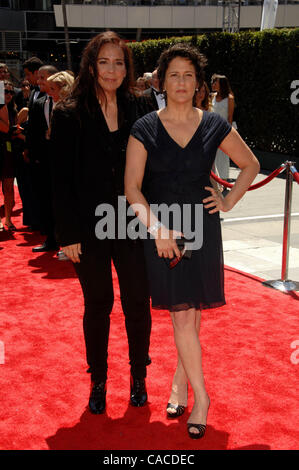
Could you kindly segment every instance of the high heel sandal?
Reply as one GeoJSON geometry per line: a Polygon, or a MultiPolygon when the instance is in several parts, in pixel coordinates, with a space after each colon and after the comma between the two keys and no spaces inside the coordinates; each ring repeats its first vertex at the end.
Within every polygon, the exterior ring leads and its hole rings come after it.
{"type": "Polygon", "coordinates": [[[195,439],[199,439],[203,437],[205,433],[206,429],[206,425],[200,424],[191,423],[187,423],[187,427],[188,433],[190,438],[195,439]],[[190,430],[192,427],[197,429],[200,432],[196,433],[192,432],[190,430]]]}
{"type": "MultiPolygon", "coordinates": [[[[187,423],[187,430],[190,438],[194,439],[198,439],[202,438],[205,434],[206,430],[206,425],[202,424],[191,423],[187,423]],[[194,428],[198,430],[198,433],[192,432],[191,433],[190,428],[194,428]]],[[[208,410],[209,410],[210,404],[210,400],[209,398],[208,410]]]]}
{"type": "MultiPolygon", "coordinates": [[[[167,410],[167,417],[170,419],[178,418],[179,417],[185,412],[186,406],[182,405],[175,405],[169,402],[167,405],[166,410],[171,409],[175,410],[175,412],[168,412],[167,410]]],[[[188,383],[187,385],[187,400],[188,398],[188,383]]]]}
{"type": "Polygon", "coordinates": [[[182,405],[174,405],[170,403],[168,403],[167,406],[167,410],[170,408],[170,409],[174,409],[175,411],[174,413],[170,412],[167,411],[167,416],[167,417],[171,419],[179,417],[184,413],[186,407],[182,405]]]}

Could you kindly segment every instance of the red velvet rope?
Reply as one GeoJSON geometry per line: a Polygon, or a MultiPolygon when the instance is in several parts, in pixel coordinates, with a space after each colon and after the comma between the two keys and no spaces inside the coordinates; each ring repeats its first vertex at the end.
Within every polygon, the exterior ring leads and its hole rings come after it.
{"type": "Polygon", "coordinates": [[[299,173],[296,168],[296,166],[295,168],[292,164],[292,166],[290,166],[291,171],[293,175],[293,177],[298,184],[299,184],[299,173]]]}
{"type": "MultiPolygon", "coordinates": [[[[260,182],[250,186],[248,189],[248,191],[256,189],[261,187],[269,182],[280,173],[284,170],[286,165],[283,162],[280,167],[273,171],[270,175],[260,182]]],[[[231,188],[235,185],[233,184],[228,182],[218,177],[211,171],[211,175],[215,181],[224,186],[224,187],[231,188]]],[[[295,168],[296,174],[295,172],[294,177],[299,184],[299,174],[295,168]]]]}

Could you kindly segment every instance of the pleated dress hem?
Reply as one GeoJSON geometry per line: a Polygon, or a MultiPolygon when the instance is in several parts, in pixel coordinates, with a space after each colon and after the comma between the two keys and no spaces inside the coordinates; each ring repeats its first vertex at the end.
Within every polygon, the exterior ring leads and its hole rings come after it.
{"type": "Polygon", "coordinates": [[[226,305],[226,300],[207,304],[202,302],[198,303],[190,303],[192,302],[187,303],[172,305],[173,306],[165,305],[153,305],[152,303],[152,309],[159,310],[169,310],[167,311],[172,312],[185,311],[191,309],[202,310],[218,308],[223,306],[226,305]]]}

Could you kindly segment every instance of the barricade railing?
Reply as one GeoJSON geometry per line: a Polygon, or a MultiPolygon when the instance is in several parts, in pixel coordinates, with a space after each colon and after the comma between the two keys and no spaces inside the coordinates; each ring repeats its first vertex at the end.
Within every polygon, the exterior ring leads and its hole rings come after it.
{"type": "MultiPolygon", "coordinates": [[[[275,177],[283,171],[286,170],[285,204],[284,211],[283,237],[282,250],[282,260],[281,279],[265,281],[261,284],[284,292],[299,291],[299,282],[293,281],[288,279],[289,253],[290,232],[291,214],[291,210],[293,183],[294,179],[299,185],[299,173],[294,165],[295,162],[287,161],[282,164],[268,176],[263,180],[256,184],[252,185],[248,188],[248,191],[260,188],[271,181],[275,177]]],[[[219,178],[215,173],[211,172],[211,175],[215,181],[227,188],[232,188],[233,184],[219,178]]]]}
{"type": "MultiPolygon", "coordinates": [[[[257,189],[263,186],[268,183],[284,170],[286,167],[286,163],[283,163],[275,170],[268,176],[263,180],[258,183],[255,184],[250,186],[247,191],[249,191],[257,189]]],[[[233,184],[219,178],[215,173],[211,172],[211,175],[215,181],[227,188],[232,188],[233,184]]]]}

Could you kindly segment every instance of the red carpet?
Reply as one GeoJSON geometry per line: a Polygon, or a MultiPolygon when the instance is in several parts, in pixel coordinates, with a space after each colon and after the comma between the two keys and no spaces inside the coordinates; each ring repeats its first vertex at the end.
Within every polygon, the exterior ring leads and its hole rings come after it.
{"type": "Polygon", "coordinates": [[[187,436],[186,423],[192,407],[192,396],[187,412],[179,420],[168,421],[164,413],[176,359],[169,313],[153,311],[153,324],[150,353],[153,363],[148,369],[148,381],[149,405],[139,410],[129,406],[129,371],[126,336],[118,295],[117,282],[115,278],[116,296],[112,317],[109,350],[109,372],[106,416],[93,416],[86,408],[89,392],[89,374],[86,374],[85,352],[82,329],[83,305],[80,288],[71,263],[56,260],[53,254],[33,254],[31,248],[42,240],[39,236],[22,230],[20,205],[18,202],[13,221],[20,229],[14,234],[0,233],[1,322],[0,341],[5,345],[5,361],[0,361],[0,383],[1,397],[0,420],[0,450],[31,449],[103,449],[107,450],[168,449],[297,449],[299,444],[298,382],[299,356],[290,344],[299,339],[298,322],[298,294],[287,295],[262,286],[260,279],[226,268],[225,272],[227,305],[222,308],[203,312],[201,338],[206,383],[211,402],[206,435],[201,441],[193,441],[187,436]]]}

